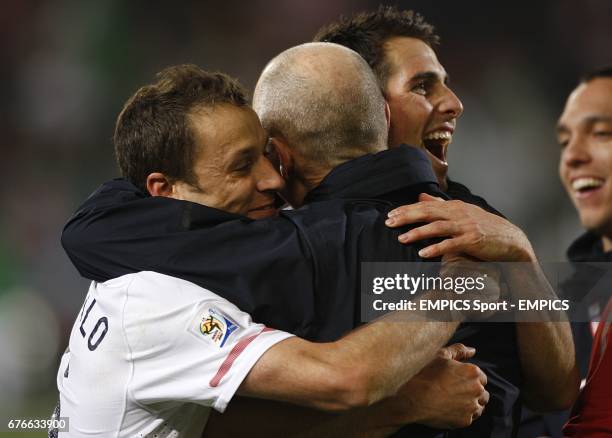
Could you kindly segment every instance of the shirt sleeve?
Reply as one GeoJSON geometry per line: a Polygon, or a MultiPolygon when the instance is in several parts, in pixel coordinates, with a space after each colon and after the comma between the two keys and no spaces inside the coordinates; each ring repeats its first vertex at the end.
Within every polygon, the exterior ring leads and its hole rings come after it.
{"type": "Polygon", "coordinates": [[[159,402],[174,401],[191,402],[212,407],[222,413],[247,374],[263,354],[275,344],[294,335],[265,327],[253,322],[250,316],[226,300],[209,291],[189,282],[160,274],[150,273],[132,282],[129,288],[124,317],[124,326],[133,368],[129,394],[138,403],[149,406],[159,402]]]}

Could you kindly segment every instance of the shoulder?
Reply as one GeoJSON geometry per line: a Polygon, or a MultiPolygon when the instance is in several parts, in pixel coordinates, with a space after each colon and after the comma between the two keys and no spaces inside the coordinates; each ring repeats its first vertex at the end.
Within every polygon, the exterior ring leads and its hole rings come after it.
{"type": "Polygon", "coordinates": [[[126,288],[128,295],[132,301],[139,301],[146,302],[149,307],[158,307],[167,309],[182,306],[189,303],[197,303],[213,301],[225,305],[232,304],[213,291],[186,280],[176,277],[152,271],[142,271],[140,272],[126,275],[106,282],[105,285],[112,287],[116,286],[126,288]]]}
{"type": "Polygon", "coordinates": [[[448,179],[447,182],[448,186],[447,193],[451,198],[476,205],[489,212],[505,218],[503,214],[489,204],[483,197],[476,195],[466,186],[458,182],[448,179]]]}

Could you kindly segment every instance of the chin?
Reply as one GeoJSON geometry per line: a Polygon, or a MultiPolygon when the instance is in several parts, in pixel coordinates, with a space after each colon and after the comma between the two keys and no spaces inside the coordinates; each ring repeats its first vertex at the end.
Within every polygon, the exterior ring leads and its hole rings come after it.
{"type": "Polygon", "coordinates": [[[608,234],[612,228],[612,217],[600,215],[586,213],[580,215],[581,223],[583,227],[589,231],[593,232],[600,235],[608,234]]]}

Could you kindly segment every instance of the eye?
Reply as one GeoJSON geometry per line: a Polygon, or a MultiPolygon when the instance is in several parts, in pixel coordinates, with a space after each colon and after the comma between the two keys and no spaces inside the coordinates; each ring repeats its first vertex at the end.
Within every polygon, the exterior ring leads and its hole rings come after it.
{"type": "Polygon", "coordinates": [[[243,160],[242,160],[238,163],[236,165],[233,170],[239,173],[247,173],[253,166],[254,162],[255,161],[251,158],[243,160]]]}
{"type": "Polygon", "coordinates": [[[425,81],[420,81],[414,85],[411,89],[411,92],[413,92],[420,95],[427,95],[428,91],[427,82],[425,81]]]}
{"type": "Polygon", "coordinates": [[[612,131],[606,130],[599,130],[597,131],[596,131],[592,134],[596,137],[603,138],[607,138],[612,136],[612,131]]]}
{"type": "Polygon", "coordinates": [[[559,145],[561,149],[563,149],[567,146],[569,142],[569,138],[563,137],[564,138],[560,138],[557,140],[559,145]]]}

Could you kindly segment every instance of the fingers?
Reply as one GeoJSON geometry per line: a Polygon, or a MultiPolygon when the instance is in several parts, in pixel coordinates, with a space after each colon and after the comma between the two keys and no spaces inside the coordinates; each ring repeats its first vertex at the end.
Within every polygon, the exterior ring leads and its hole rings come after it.
{"type": "Polygon", "coordinates": [[[472,363],[463,363],[459,365],[462,367],[462,374],[465,378],[470,380],[475,379],[479,382],[482,387],[485,387],[487,383],[487,378],[484,372],[476,365],[472,363]]]}
{"type": "Polygon", "coordinates": [[[438,257],[442,256],[446,254],[455,254],[465,252],[464,250],[466,246],[465,238],[462,236],[460,237],[443,240],[443,241],[426,247],[422,249],[418,252],[418,255],[423,258],[431,258],[438,257]]]}
{"type": "Polygon", "coordinates": [[[478,372],[478,378],[483,387],[485,387],[487,383],[487,377],[485,373],[478,367],[477,366],[478,372]]]}
{"type": "Polygon", "coordinates": [[[472,416],[472,422],[479,418],[482,414],[484,410],[484,406],[482,405],[478,405],[475,412],[472,416]]]}
{"type": "Polygon", "coordinates": [[[476,348],[468,347],[460,343],[456,343],[451,345],[444,348],[447,354],[445,357],[455,360],[459,361],[468,359],[474,356],[476,352],[476,348]]]}
{"type": "Polygon", "coordinates": [[[430,201],[437,202],[446,202],[441,198],[432,196],[426,193],[421,193],[418,198],[420,202],[432,202],[430,201]]]}
{"type": "Polygon", "coordinates": [[[484,390],[482,394],[478,399],[478,401],[479,405],[484,407],[489,401],[490,395],[488,391],[484,390]]]}
{"type": "Polygon", "coordinates": [[[447,221],[437,221],[418,227],[398,236],[398,240],[403,244],[430,238],[453,236],[459,231],[457,224],[455,222],[447,221]]]}
{"type": "Polygon", "coordinates": [[[430,222],[442,219],[448,219],[449,214],[448,207],[453,203],[459,201],[447,201],[443,202],[420,202],[413,204],[401,206],[389,212],[387,221],[385,222],[387,226],[394,227],[406,225],[421,222],[430,222]]]}

